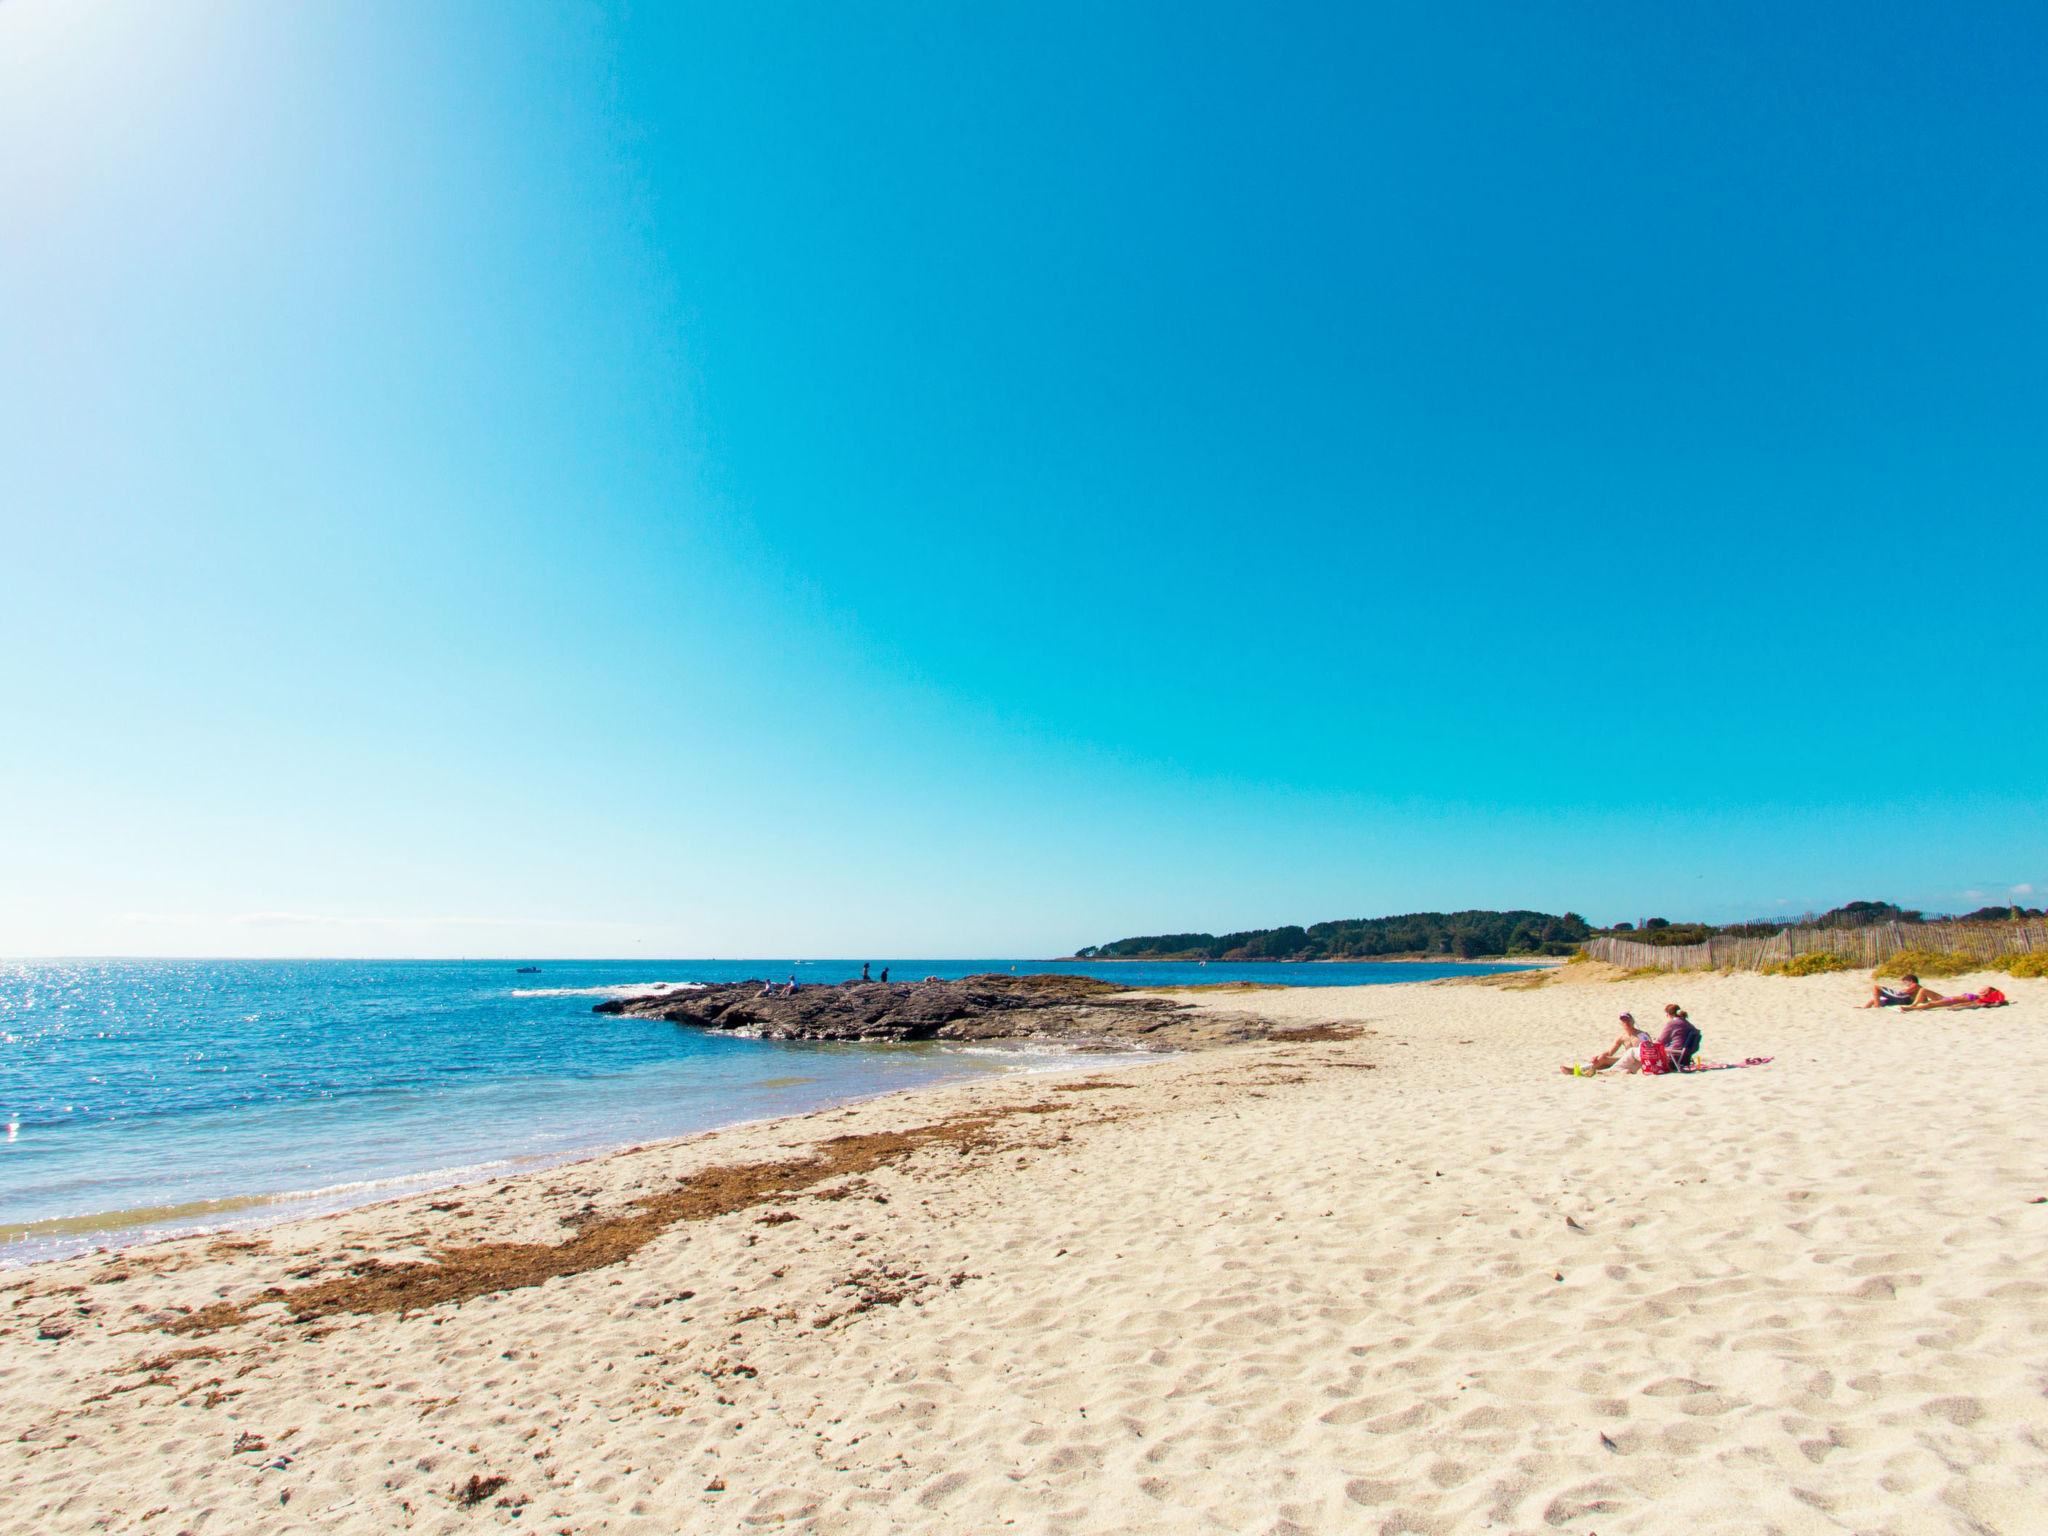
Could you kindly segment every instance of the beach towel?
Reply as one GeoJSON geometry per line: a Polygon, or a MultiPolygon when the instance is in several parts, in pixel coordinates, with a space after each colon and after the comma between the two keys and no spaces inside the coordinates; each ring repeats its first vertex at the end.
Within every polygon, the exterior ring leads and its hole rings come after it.
{"type": "Polygon", "coordinates": [[[1711,1071],[1732,1070],[1747,1067],[1755,1067],[1768,1064],[1775,1058],[1763,1057],[1752,1057],[1738,1063],[1730,1062],[1717,1063],[1697,1062],[1687,1070],[1694,1073],[1711,1071]]]}

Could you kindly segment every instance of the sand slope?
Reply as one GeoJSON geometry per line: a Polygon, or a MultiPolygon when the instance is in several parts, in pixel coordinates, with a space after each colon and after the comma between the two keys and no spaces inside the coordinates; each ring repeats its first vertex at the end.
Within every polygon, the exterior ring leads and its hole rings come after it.
{"type": "Polygon", "coordinates": [[[0,1331],[0,1530],[1134,1531],[2019,1532],[2048,1530],[2048,1204],[2047,982],[2005,983],[2019,1005],[1998,1013],[1904,1017],[1853,1012],[1858,978],[1714,978],[1601,986],[1569,978],[1529,991],[1443,985],[1259,994],[1261,1010],[1363,1026],[1361,1038],[1233,1048],[1090,1080],[1013,1080],[936,1090],[543,1173],[434,1212],[426,1198],[270,1231],[253,1248],[198,1240],[6,1276],[0,1331]],[[487,1238],[555,1241],[704,1166],[803,1155],[822,1138],[1039,1106],[732,1214],[668,1226],[625,1262],[420,1312],[290,1322],[275,1305],[213,1333],[165,1333],[183,1309],[317,1283],[355,1261],[487,1238]],[[1647,1019],[1668,999],[1689,1005],[1715,1057],[1773,1054],[1771,1067],[1677,1080],[1568,1080],[1554,1064],[1597,1049],[1621,1006],[1647,1019]],[[455,1494],[471,1477],[507,1479],[466,1508],[455,1494]]]}

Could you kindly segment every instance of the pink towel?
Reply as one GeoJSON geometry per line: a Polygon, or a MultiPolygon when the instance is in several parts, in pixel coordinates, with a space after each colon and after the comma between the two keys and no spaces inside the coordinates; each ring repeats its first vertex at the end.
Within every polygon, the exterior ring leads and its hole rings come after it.
{"type": "Polygon", "coordinates": [[[1767,1057],[1750,1057],[1739,1063],[1711,1063],[1697,1062],[1688,1070],[1695,1073],[1709,1071],[1732,1070],[1744,1067],[1754,1067],[1768,1064],[1774,1059],[1767,1057]]]}

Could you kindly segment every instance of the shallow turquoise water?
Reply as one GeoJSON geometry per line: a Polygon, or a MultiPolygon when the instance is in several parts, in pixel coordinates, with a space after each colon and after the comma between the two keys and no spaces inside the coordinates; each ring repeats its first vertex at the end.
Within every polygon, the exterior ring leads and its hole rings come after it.
{"type": "MultiPolygon", "coordinates": [[[[846,1046],[745,1040],[590,1011],[599,997],[654,985],[789,976],[827,983],[859,974],[858,961],[549,962],[525,976],[510,962],[92,960],[0,962],[0,1264],[47,1257],[122,1238],[343,1206],[408,1190],[489,1176],[593,1151],[822,1106],[946,1078],[1048,1066],[1045,1052],[937,1045],[846,1046]]],[[[1088,971],[1130,984],[1251,979],[1328,985],[1397,982],[1494,967],[1388,965],[1236,966],[889,960],[895,980],[1016,968],[1088,971]]]]}

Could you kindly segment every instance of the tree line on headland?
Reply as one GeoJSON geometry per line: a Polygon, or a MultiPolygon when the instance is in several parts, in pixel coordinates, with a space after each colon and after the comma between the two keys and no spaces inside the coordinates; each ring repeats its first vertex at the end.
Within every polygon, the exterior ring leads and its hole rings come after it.
{"type": "MultiPolygon", "coordinates": [[[[1073,958],[1107,960],[1303,961],[1428,956],[1468,959],[1571,954],[1596,934],[1624,935],[1642,942],[1670,945],[1703,943],[1708,937],[1768,937],[1787,927],[1862,928],[1890,923],[1913,924],[1929,920],[1926,913],[1880,901],[1853,901],[1822,914],[1720,925],[1652,918],[1596,930],[1575,912],[1556,915],[1524,910],[1430,912],[1226,933],[1183,933],[1132,937],[1079,949],[1073,958]]],[[[2038,909],[1989,905],[1961,916],[1960,921],[2001,921],[2048,916],[2038,909]]]]}
{"type": "Polygon", "coordinates": [[[1368,919],[1353,919],[1225,934],[1189,933],[1132,937],[1079,950],[1074,958],[1258,961],[1360,959],[1390,956],[1445,955],[1468,958],[1515,955],[1558,955],[1571,953],[1595,932],[1579,914],[1474,910],[1451,913],[1427,912],[1368,919]]]}

